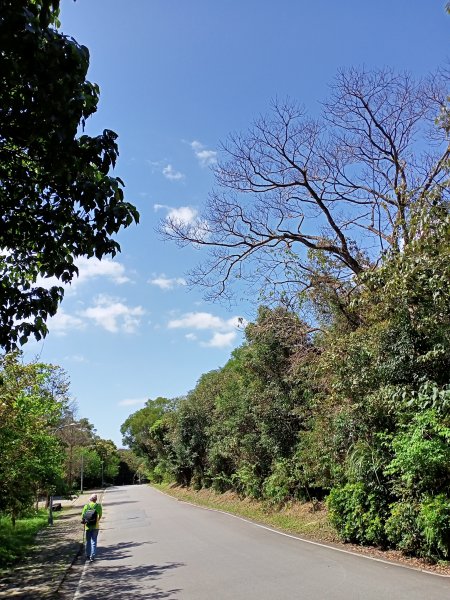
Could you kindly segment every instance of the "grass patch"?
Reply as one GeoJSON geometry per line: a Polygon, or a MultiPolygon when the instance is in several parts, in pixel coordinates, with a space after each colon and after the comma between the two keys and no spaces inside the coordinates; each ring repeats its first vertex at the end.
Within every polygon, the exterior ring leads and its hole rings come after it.
{"type": "Polygon", "coordinates": [[[326,508],[321,504],[293,502],[281,507],[274,507],[260,501],[241,498],[233,492],[227,492],[223,494],[219,494],[211,490],[202,490],[196,491],[189,488],[175,487],[169,484],[152,484],[154,487],[178,499],[198,505],[224,511],[290,533],[296,534],[316,541],[339,542],[339,537],[336,531],[328,521],[326,508]]]}
{"type": "Polygon", "coordinates": [[[47,525],[48,517],[48,512],[44,509],[42,509],[25,518],[17,519],[15,528],[12,525],[11,518],[0,516],[0,568],[3,569],[10,566],[24,558],[35,544],[36,533],[47,525]]]}

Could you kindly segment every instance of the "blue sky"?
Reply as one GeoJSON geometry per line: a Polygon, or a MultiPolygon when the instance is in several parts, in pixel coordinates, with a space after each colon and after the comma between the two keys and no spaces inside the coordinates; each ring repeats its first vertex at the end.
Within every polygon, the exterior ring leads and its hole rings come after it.
{"type": "Polygon", "coordinates": [[[126,199],[139,207],[141,223],[119,234],[122,251],[113,261],[80,260],[80,277],[67,291],[58,315],[49,323],[50,333],[43,343],[28,343],[24,356],[63,366],[71,380],[71,391],[79,406],[79,417],[88,417],[100,436],[121,445],[120,425],[149,398],[180,396],[193,388],[201,374],[223,366],[244,337],[237,326],[237,318],[253,319],[256,307],[238,297],[232,307],[204,302],[201,290],[190,290],[184,285],[186,271],[201,259],[200,249],[181,249],[160,239],[155,231],[159,220],[170,213],[188,218],[197,214],[213,185],[211,167],[219,157],[219,144],[232,132],[245,130],[257,116],[268,111],[272,99],[290,97],[302,103],[311,115],[317,114],[337,69],[352,66],[381,67],[386,65],[422,76],[447,63],[450,18],[445,13],[443,1],[418,0],[412,1],[308,0],[189,0],[61,0],[62,31],[88,47],[92,56],[88,78],[101,86],[99,112],[88,121],[86,132],[93,136],[107,127],[119,133],[120,156],[115,173],[125,181],[126,199]]]}

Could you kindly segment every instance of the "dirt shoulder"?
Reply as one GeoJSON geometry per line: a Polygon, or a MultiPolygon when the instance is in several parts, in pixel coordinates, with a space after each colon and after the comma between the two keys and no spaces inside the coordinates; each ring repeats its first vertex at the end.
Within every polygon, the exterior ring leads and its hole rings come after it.
{"type": "Polygon", "coordinates": [[[218,494],[210,490],[202,490],[196,491],[192,489],[165,485],[155,485],[157,489],[180,500],[209,508],[226,512],[247,519],[283,532],[297,536],[308,541],[324,544],[338,549],[397,564],[410,568],[435,574],[450,577],[450,563],[433,564],[423,559],[409,557],[396,550],[384,550],[374,547],[343,543],[332,526],[328,523],[326,506],[322,503],[291,503],[279,508],[270,507],[263,503],[248,499],[242,499],[232,492],[218,494]]]}

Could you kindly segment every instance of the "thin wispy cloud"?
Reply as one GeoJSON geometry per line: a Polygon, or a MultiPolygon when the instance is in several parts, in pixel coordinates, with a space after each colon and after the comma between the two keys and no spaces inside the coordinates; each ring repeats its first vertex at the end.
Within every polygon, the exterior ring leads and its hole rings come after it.
{"type": "Polygon", "coordinates": [[[226,320],[206,312],[190,312],[177,319],[173,319],[169,321],[168,326],[170,329],[181,328],[189,328],[201,330],[210,329],[214,330],[227,331],[231,329],[243,329],[248,324],[242,317],[234,316],[226,320]]]}
{"type": "Polygon", "coordinates": [[[83,355],[77,354],[73,354],[75,355],[69,355],[64,357],[64,361],[65,360],[69,362],[80,363],[85,363],[88,361],[87,360],[83,355]]]}
{"type": "Polygon", "coordinates": [[[50,332],[58,336],[64,336],[71,331],[76,330],[80,330],[85,328],[85,324],[84,320],[77,316],[71,315],[65,312],[63,308],[60,307],[57,313],[52,317],[48,320],[47,325],[50,332]]]}
{"type": "Polygon", "coordinates": [[[182,278],[169,278],[164,275],[161,275],[148,280],[150,284],[160,288],[162,290],[171,290],[177,287],[186,285],[186,280],[182,278]]]}
{"type": "Polygon", "coordinates": [[[173,166],[170,163],[163,168],[162,173],[165,178],[172,181],[178,181],[184,179],[185,175],[184,174],[180,172],[175,170],[173,166]]]}
{"type": "Polygon", "coordinates": [[[198,160],[201,167],[205,167],[210,166],[217,163],[217,152],[206,148],[200,141],[194,140],[190,144],[198,160]]]}
{"type": "Polygon", "coordinates": [[[135,399],[126,399],[122,400],[117,403],[118,406],[124,406],[126,407],[140,405],[144,406],[147,400],[146,398],[137,398],[135,399]]]}

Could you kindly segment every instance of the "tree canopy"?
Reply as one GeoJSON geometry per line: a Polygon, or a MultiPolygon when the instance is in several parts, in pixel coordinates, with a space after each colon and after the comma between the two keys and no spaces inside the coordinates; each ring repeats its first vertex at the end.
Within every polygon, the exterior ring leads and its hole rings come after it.
{"type": "Polygon", "coordinates": [[[99,98],[99,87],[86,79],[89,62],[89,50],[58,30],[59,0],[0,0],[0,259],[0,346],[8,349],[26,341],[31,333],[38,339],[47,333],[46,320],[56,312],[63,295],[63,289],[59,284],[49,288],[39,284],[39,278],[53,277],[64,283],[71,282],[78,272],[74,261],[80,256],[100,258],[118,253],[120,247],[114,236],[120,229],[140,220],[136,208],[124,200],[123,181],[109,174],[118,157],[117,135],[109,129],[94,137],[82,133],[86,120],[96,111],[99,98]]]}

